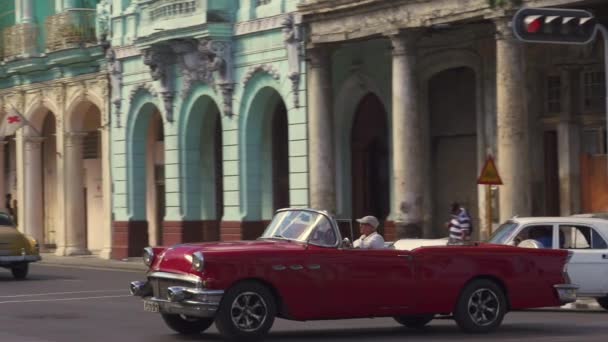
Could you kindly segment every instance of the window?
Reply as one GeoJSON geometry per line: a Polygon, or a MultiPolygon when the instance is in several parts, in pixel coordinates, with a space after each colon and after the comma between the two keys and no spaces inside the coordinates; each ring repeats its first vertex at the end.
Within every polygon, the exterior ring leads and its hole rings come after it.
{"type": "Polygon", "coordinates": [[[256,0],[256,6],[262,6],[270,3],[272,1],[270,0],[256,0]]]}
{"type": "Polygon", "coordinates": [[[534,225],[532,226],[528,226],[521,230],[521,232],[514,238],[515,245],[518,245],[522,241],[531,239],[540,242],[543,246],[543,248],[552,248],[553,244],[553,225],[534,225]]]}
{"type": "Polygon", "coordinates": [[[603,71],[585,71],[583,74],[583,111],[588,112],[604,112],[605,108],[605,76],[603,71]]]}
{"type": "Polygon", "coordinates": [[[96,159],[100,158],[101,147],[100,140],[101,136],[99,131],[92,131],[85,136],[83,140],[83,159],[96,159]]]}
{"type": "Polygon", "coordinates": [[[606,154],[606,132],[604,128],[600,127],[596,127],[594,128],[585,128],[582,133],[582,152],[588,154],[593,155],[606,154]]]}
{"type": "Polygon", "coordinates": [[[593,228],[586,226],[580,226],[560,225],[560,248],[567,249],[606,249],[607,245],[604,239],[593,228]]]}
{"type": "Polygon", "coordinates": [[[547,112],[552,114],[561,112],[561,76],[548,76],[546,82],[546,86],[547,92],[546,94],[547,112]]]}

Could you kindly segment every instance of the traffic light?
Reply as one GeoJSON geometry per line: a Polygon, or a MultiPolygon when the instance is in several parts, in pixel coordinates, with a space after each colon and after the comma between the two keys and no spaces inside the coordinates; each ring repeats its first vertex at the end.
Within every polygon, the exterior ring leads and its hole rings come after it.
{"type": "Polygon", "coordinates": [[[520,41],[546,43],[569,44],[586,44],[592,41],[595,37],[597,30],[597,22],[594,16],[589,12],[584,10],[568,9],[542,8],[521,8],[515,15],[513,19],[513,29],[515,35],[520,41]]]}

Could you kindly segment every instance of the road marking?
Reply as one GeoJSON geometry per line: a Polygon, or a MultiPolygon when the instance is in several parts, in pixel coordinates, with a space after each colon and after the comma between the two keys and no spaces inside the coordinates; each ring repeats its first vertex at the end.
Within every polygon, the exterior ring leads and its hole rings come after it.
{"type": "Polygon", "coordinates": [[[45,302],[62,301],[86,300],[91,299],[98,299],[113,298],[130,297],[134,297],[131,295],[117,295],[115,296],[106,296],[86,297],[76,298],[54,299],[47,299],[31,300],[27,300],[5,301],[0,301],[0,304],[19,303],[45,302]]]}
{"type": "Polygon", "coordinates": [[[84,291],[64,292],[44,293],[28,294],[24,294],[4,296],[0,296],[0,298],[9,298],[24,297],[28,297],[54,295],[76,294],[87,293],[94,293],[115,292],[125,292],[129,290],[124,289],[122,290],[94,290],[84,291]]]}

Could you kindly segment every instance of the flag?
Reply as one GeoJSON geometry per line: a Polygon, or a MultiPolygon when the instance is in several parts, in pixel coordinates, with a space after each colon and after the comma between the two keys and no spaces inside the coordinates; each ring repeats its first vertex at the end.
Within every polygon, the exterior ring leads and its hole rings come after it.
{"type": "Polygon", "coordinates": [[[9,136],[15,133],[17,130],[26,125],[29,125],[29,122],[25,118],[18,110],[11,106],[7,112],[4,118],[2,136],[9,136]]]}

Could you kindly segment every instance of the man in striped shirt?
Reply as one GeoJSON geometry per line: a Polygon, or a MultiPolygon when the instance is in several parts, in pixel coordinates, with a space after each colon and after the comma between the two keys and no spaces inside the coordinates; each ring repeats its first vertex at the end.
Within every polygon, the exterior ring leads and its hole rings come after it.
{"type": "Polygon", "coordinates": [[[468,213],[465,208],[458,203],[453,203],[451,207],[451,216],[450,220],[447,224],[449,231],[449,237],[448,244],[462,244],[470,240],[470,236],[472,231],[472,224],[471,219],[468,213]]]}

